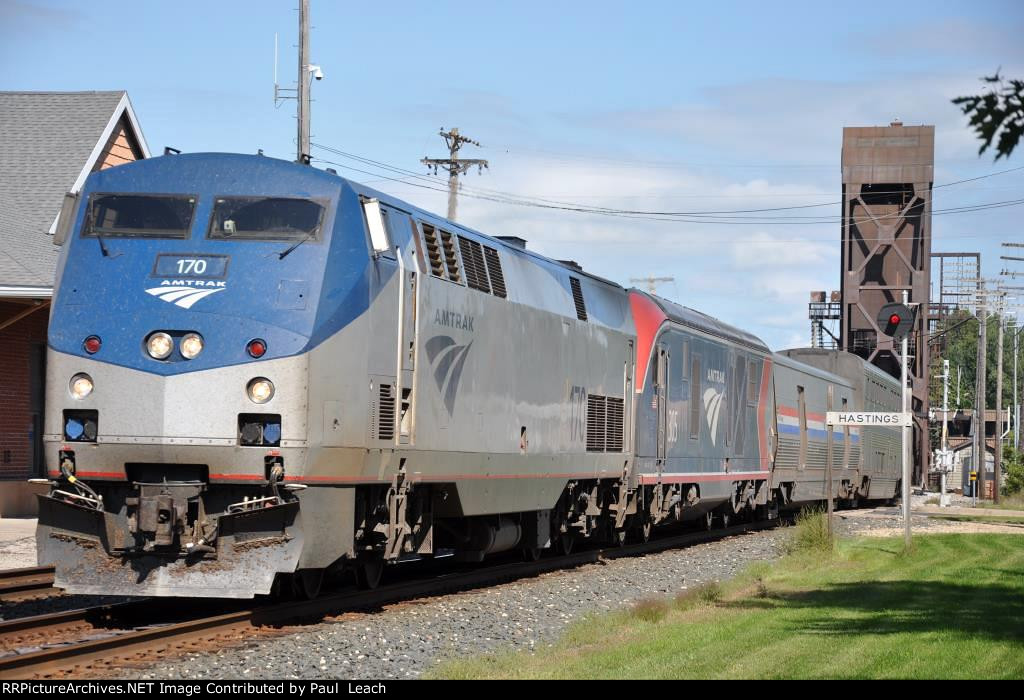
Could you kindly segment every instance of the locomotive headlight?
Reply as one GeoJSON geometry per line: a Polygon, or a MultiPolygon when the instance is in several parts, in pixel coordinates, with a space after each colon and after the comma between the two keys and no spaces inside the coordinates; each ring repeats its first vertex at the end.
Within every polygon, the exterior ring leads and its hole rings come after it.
{"type": "Polygon", "coordinates": [[[258,377],[250,381],[247,388],[249,399],[258,404],[263,404],[269,401],[274,395],[274,385],[269,379],[258,377]]]}
{"type": "Polygon", "coordinates": [[[183,357],[190,360],[197,356],[203,349],[204,345],[202,337],[195,333],[188,333],[181,339],[180,350],[183,357]]]}
{"type": "Polygon", "coordinates": [[[73,398],[80,400],[86,398],[93,390],[94,386],[91,377],[83,372],[72,376],[69,386],[73,398]]]}
{"type": "Polygon", "coordinates": [[[150,335],[146,343],[148,353],[152,358],[160,360],[166,359],[170,355],[173,350],[173,339],[167,333],[161,332],[157,332],[150,335]]]}

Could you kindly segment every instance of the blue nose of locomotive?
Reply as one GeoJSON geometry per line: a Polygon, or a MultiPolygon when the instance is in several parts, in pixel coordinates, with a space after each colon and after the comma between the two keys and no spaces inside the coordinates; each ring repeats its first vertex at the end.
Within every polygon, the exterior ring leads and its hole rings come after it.
{"type": "Polygon", "coordinates": [[[57,296],[51,318],[50,345],[57,351],[160,375],[167,375],[290,356],[305,351],[363,312],[369,302],[365,280],[369,253],[357,196],[344,180],[310,167],[266,157],[229,154],[167,155],[92,174],[82,193],[76,221],[62,253],[57,296]]]}

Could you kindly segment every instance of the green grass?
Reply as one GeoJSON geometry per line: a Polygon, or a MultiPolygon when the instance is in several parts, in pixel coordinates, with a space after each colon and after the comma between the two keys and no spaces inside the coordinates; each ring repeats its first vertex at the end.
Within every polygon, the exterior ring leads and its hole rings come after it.
{"type": "Polygon", "coordinates": [[[1024,511],[1024,494],[1015,494],[1011,496],[1001,496],[999,505],[989,501],[979,504],[980,507],[990,509],[1021,510],[1024,511]]]}
{"type": "Polygon", "coordinates": [[[1024,517],[1005,516],[994,513],[986,515],[930,515],[929,517],[933,519],[961,522],[976,522],[1005,525],[1024,525],[1024,517]]]}
{"type": "Polygon", "coordinates": [[[842,540],[833,551],[798,550],[774,565],[758,564],[728,584],[704,587],[669,600],[649,600],[621,613],[592,617],[572,626],[560,642],[532,653],[521,652],[448,662],[431,674],[442,678],[667,678],[1024,678],[1024,536],[948,534],[916,537],[913,549],[904,553],[901,538],[842,540]]]}

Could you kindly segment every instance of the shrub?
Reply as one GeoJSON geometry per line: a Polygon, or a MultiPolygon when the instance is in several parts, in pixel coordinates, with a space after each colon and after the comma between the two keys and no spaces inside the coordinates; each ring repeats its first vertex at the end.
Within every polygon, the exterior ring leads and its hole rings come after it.
{"type": "Polygon", "coordinates": [[[1001,491],[1003,495],[1010,496],[1024,492],[1024,459],[1020,453],[1008,446],[1004,448],[1004,463],[1007,473],[1001,491]]]}
{"type": "Polygon", "coordinates": [[[676,597],[674,603],[675,607],[680,610],[688,610],[700,605],[713,605],[720,601],[722,596],[722,591],[720,585],[714,582],[710,582],[689,590],[679,593],[676,597]]]}
{"type": "Polygon", "coordinates": [[[827,514],[819,508],[804,508],[797,517],[795,527],[788,548],[791,553],[799,552],[830,553],[834,550],[834,542],[828,531],[827,514]]]}
{"type": "Polygon", "coordinates": [[[667,602],[659,599],[647,599],[639,601],[631,610],[633,617],[651,623],[655,623],[661,621],[668,613],[669,607],[667,602]]]}

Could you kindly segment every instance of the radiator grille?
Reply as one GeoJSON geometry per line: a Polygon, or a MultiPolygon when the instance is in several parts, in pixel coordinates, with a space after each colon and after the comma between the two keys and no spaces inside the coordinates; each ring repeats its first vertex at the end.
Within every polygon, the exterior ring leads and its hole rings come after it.
{"type": "Polygon", "coordinates": [[[492,292],[496,297],[507,298],[507,293],[499,255],[496,249],[484,246],[483,249],[492,292]]]}
{"type": "Polygon", "coordinates": [[[610,452],[621,452],[623,447],[624,405],[623,399],[607,397],[606,401],[607,427],[606,450],[610,452]]]}
{"type": "Polygon", "coordinates": [[[570,277],[571,288],[577,316],[579,320],[587,321],[588,317],[580,281],[578,278],[570,277]]]}
{"type": "Polygon", "coordinates": [[[453,235],[447,231],[441,230],[440,233],[443,249],[445,266],[447,267],[448,279],[454,282],[461,283],[461,278],[458,260],[455,250],[454,245],[453,235]]]}
{"type": "Polygon", "coordinates": [[[591,394],[587,401],[587,438],[586,443],[588,452],[604,452],[606,444],[606,412],[605,397],[591,394]]]}
{"type": "Polygon", "coordinates": [[[444,263],[442,259],[440,248],[435,229],[431,226],[427,224],[423,224],[423,236],[428,263],[430,267],[432,275],[439,277],[445,277],[444,263]]]}
{"type": "Polygon", "coordinates": [[[459,242],[466,273],[466,280],[469,287],[488,293],[491,291],[481,244],[459,235],[459,242]]]}
{"type": "Polygon", "coordinates": [[[379,385],[377,413],[378,439],[383,440],[393,440],[394,436],[395,416],[395,404],[394,389],[392,385],[383,383],[379,385]]]}
{"type": "Polygon", "coordinates": [[[621,452],[623,448],[624,420],[624,400],[620,398],[609,397],[593,394],[589,394],[587,398],[587,431],[586,444],[588,452],[621,452]]]}

